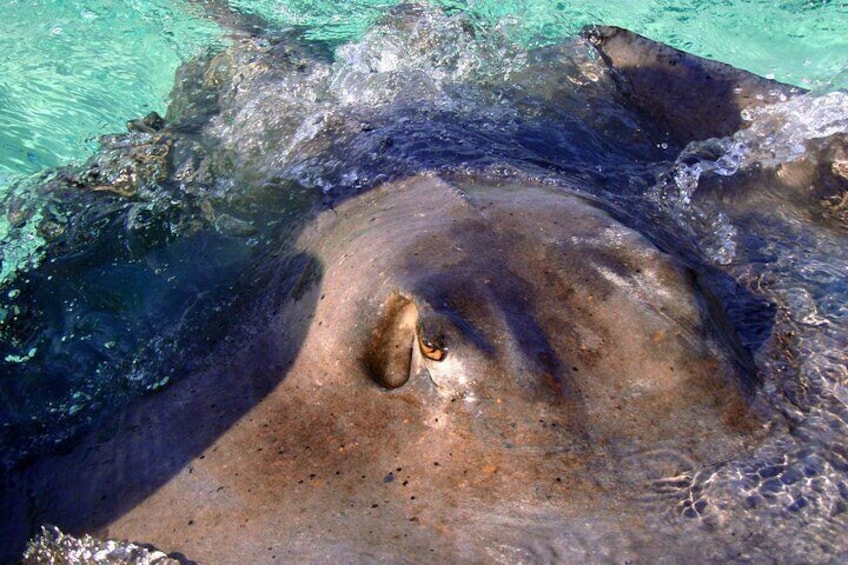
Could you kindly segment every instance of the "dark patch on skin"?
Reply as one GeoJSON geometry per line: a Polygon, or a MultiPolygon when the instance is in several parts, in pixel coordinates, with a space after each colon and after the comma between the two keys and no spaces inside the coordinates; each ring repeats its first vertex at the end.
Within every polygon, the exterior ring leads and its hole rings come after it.
{"type": "Polygon", "coordinates": [[[316,260],[311,260],[304,265],[290,292],[290,296],[296,301],[301,300],[305,293],[311,289],[321,281],[323,275],[321,266],[316,260]]]}
{"type": "Polygon", "coordinates": [[[743,124],[740,112],[747,108],[762,106],[803,93],[802,89],[743,72],[729,65],[695,56],[666,45],[657,43],[632,32],[612,26],[587,26],[581,33],[597,49],[599,54],[614,72],[620,87],[633,103],[651,118],[660,122],[677,142],[684,143],[691,141],[732,135],[743,124]]]}

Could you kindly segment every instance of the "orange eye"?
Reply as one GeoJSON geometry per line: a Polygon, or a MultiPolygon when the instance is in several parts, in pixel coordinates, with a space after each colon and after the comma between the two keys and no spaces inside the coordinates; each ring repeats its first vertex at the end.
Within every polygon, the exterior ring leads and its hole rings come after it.
{"type": "Polygon", "coordinates": [[[419,344],[422,354],[427,358],[436,361],[440,361],[444,360],[447,354],[447,349],[436,345],[431,341],[419,338],[419,344]]]}

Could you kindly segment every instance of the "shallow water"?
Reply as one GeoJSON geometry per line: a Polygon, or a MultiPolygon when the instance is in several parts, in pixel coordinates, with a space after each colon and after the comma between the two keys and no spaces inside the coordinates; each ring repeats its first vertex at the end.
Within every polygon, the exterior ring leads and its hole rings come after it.
{"type": "Polygon", "coordinates": [[[164,110],[177,64],[198,52],[201,46],[217,40],[222,30],[213,23],[172,7],[170,2],[24,1],[11,0],[0,5],[0,17],[3,21],[0,96],[0,177],[14,173],[32,172],[66,163],[90,153],[97,147],[96,136],[122,130],[127,119],[155,110],[164,110]]]}
{"type": "MultiPolygon", "coordinates": [[[[125,121],[155,110],[164,113],[176,66],[228,32],[225,22],[216,23],[205,17],[203,6],[193,2],[101,2],[90,0],[65,0],[58,2],[9,0],[0,7],[3,32],[0,36],[0,124],[0,186],[9,174],[33,172],[81,158],[96,149],[96,136],[121,130],[125,121]]],[[[594,22],[621,26],[696,54],[720,60],[765,76],[809,88],[848,87],[848,43],[843,32],[848,26],[848,6],[843,2],[729,2],[719,3],[615,0],[602,2],[532,1],[434,2],[470,16],[471,22],[482,30],[497,29],[527,47],[557,41],[594,22]]],[[[276,26],[296,26],[306,28],[308,38],[341,42],[357,37],[395,1],[377,0],[350,2],[315,1],[237,0],[229,3],[233,8],[257,14],[276,26]]]]}
{"type": "MultiPolygon", "coordinates": [[[[352,2],[253,0],[203,2],[103,2],[76,0],[26,2],[12,0],[0,6],[0,54],[0,197],[6,199],[23,176],[85,158],[96,150],[98,136],[123,130],[125,122],[154,110],[164,114],[177,66],[211,45],[227,44],[227,35],[253,24],[244,14],[256,15],[263,26],[304,29],[306,37],[335,44],[355,38],[397,2],[374,0],[352,2]]],[[[848,42],[841,31],[848,26],[848,6],[843,2],[788,2],[775,6],[769,1],[718,3],[646,1],[597,2],[501,1],[459,2],[440,0],[432,4],[466,15],[468,24],[480,30],[478,41],[485,42],[491,31],[525,48],[552,43],[576,33],[584,24],[601,23],[624,27],[696,54],[720,60],[765,76],[816,90],[848,87],[848,42]]],[[[35,260],[43,238],[32,232],[27,239],[7,244],[0,272],[0,282],[9,280],[17,269],[35,260]]],[[[6,240],[10,225],[6,218],[0,218],[0,241],[6,240]]]]}
{"type": "MultiPolygon", "coordinates": [[[[234,3],[280,25],[306,26],[306,41],[296,40],[289,58],[303,73],[275,75],[268,85],[246,71],[231,112],[220,119],[189,103],[192,89],[210,76],[188,66],[179,79],[174,112],[203,131],[182,154],[181,183],[162,181],[153,133],[105,138],[100,170],[111,171],[109,163],[146,163],[139,182],[90,181],[90,166],[69,169],[70,178],[120,187],[116,194],[80,196],[59,172],[14,184],[6,198],[2,292],[2,456],[9,469],[25,457],[61,447],[102,414],[179,377],[181,348],[216,314],[226,316],[231,291],[263,294],[262,281],[241,288],[235,276],[284,236],[291,219],[321,200],[330,203],[393,178],[430,170],[458,178],[517,179],[583,193],[669,251],[716,278],[709,281],[761,373],[763,403],[790,422],[789,431],[772,434],[751,455],[703,469],[691,467],[659,499],[678,498],[670,511],[715,528],[753,516],[786,531],[787,540],[807,526],[799,546],[772,538],[757,560],[785,549],[835,559],[847,550],[840,536],[848,503],[846,428],[848,392],[846,307],[848,262],[845,136],[848,131],[848,97],[832,87],[845,85],[844,3],[745,4],[746,13],[797,43],[758,37],[731,6],[674,8],[665,3],[619,6],[610,2],[575,13],[569,4],[531,3],[451,3],[446,13],[432,9],[367,27],[385,11],[376,3],[352,20],[323,4],[234,3]],[[559,47],[532,49],[571,35],[585,21],[623,24],[677,45],[798,84],[820,88],[821,92],[746,114],[744,128],[730,137],[683,145],[655,130],[637,128],[612,94],[602,68],[581,43],[566,38],[559,47]],[[35,241],[63,244],[38,251],[35,241]]],[[[231,40],[217,40],[217,24],[239,28],[240,20],[219,11],[213,26],[192,3],[184,13],[132,3],[133,33],[155,27],[153,42],[166,38],[161,62],[133,60],[134,49],[115,58],[140,67],[107,73],[110,80],[151,67],[170,70],[212,41],[219,50],[231,40]]],[[[114,96],[133,107],[122,110],[89,101],[113,120],[82,136],[123,129],[122,122],[161,107],[162,93],[140,87],[140,100],[114,96]]],[[[73,3],[70,20],[95,21],[120,16],[73,3]]],[[[242,55],[249,62],[262,61],[271,43],[257,39],[242,55]]],[[[74,156],[45,146],[42,166],[58,164],[74,156]]],[[[11,150],[24,171],[31,148],[11,150]]],[[[222,63],[220,81],[207,80],[206,88],[227,83],[227,66],[222,63]]],[[[52,117],[33,122],[49,130],[52,117]]]]}

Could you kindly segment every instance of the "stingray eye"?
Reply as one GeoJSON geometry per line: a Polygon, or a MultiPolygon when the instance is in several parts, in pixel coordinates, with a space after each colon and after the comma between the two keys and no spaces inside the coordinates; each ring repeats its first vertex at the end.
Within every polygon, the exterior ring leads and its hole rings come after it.
{"type": "Polygon", "coordinates": [[[419,346],[424,357],[434,361],[443,361],[447,355],[447,348],[436,342],[419,336],[419,346]]]}

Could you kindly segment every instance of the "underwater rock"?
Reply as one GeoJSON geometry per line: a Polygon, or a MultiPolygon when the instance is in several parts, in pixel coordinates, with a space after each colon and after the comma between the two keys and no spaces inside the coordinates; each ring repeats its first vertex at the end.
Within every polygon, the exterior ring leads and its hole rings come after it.
{"type": "Polygon", "coordinates": [[[22,560],[22,565],[90,565],[106,563],[113,565],[180,565],[181,562],[153,548],[130,542],[121,542],[113,540],[104,541],[96,539],[88,535],[78,538],[65,534],[54,526],[43,526],[41,533],[30,541],[22,560]]]}

